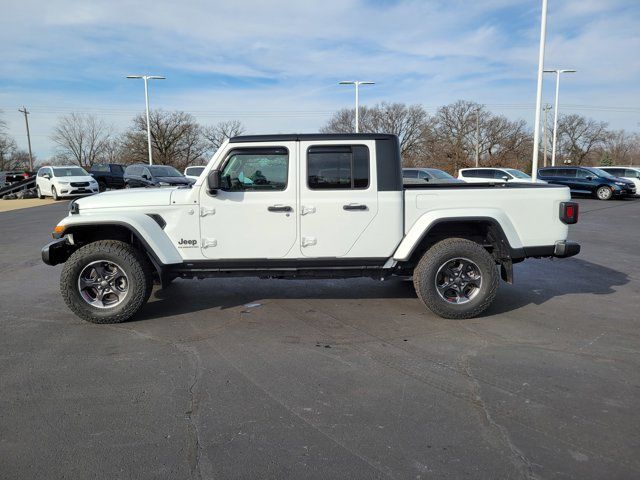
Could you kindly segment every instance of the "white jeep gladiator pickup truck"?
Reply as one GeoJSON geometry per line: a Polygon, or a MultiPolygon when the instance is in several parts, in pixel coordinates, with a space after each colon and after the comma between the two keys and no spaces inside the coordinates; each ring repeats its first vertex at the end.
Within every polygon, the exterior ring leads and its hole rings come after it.
{"type": "Polygon", "coordinates": [[[445,318],[470,318],[483,312],[495,298],[500,274],[507,283],[513,281],[513,264],[529,257],[568,257],[579,253],[580,245],[567,241],[568,225],[577,222],[578,205],[570,201],[569,188],[557,185],[498,183],[403,185],[398,137],[384,134],[302,134],[292,135],[239,136],[230,139],[215,154],[194,185],[184,187],[112,191],[70,202],[70,213],[53,229],[56,240],[42,248],[42,258],[48,265],[64,264],[59,285],[69,309],[85,320],[97,323],[118,323],[133,317],[148,300],[155,280],[164,287],[175,278],[234,276],[255,276],[265,278],[309,278],[368,277],[383,280],[391,276],[412,277],[418,297],[433,312],[445,318]]]}

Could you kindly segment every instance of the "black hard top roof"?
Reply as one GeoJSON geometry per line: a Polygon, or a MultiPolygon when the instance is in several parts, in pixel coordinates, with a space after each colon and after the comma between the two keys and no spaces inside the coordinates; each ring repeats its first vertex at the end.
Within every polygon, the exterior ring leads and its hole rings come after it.
{"type": "Polygon", "coordinates": [[[300,141],[338,140],[386,140],[395,138],[395,135],[389,134],[363,133],[327,134],[318,133],[316,134],[283,134],[261,135],[248,135],[236,136],[229,139],[229,143],[258,142],[300,141]]]}

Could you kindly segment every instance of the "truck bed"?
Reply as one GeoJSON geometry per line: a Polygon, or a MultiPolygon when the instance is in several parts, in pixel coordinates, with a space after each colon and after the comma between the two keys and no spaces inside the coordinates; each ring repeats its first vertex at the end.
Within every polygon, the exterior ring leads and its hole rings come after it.
{"type": "Polygon", "coordinates": [[[552,245],[558,240],[567,238],[568,226],[559,220],[560,203],[571,200],[570,193],[567,187],[557,185],[524,183],[490,183],[462,183],[423,185],[404,185],[405,215],[404,233],[408,235],[413,227],[422,228],[426,224],[460,218],[474,218],[481,219],[489,215],[499,220],[513,248],[552,245]]]}

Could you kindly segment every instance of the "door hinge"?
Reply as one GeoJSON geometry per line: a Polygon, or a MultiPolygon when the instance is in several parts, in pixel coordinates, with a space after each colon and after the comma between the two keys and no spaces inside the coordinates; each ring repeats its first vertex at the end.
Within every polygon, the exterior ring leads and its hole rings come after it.
{"type": "Polygon", "coordinates": [[[217,245],[217,241],[216,239],[204,238],[202,240],[202,248],[216,247],[217,245]]]}
{"type": "Polygon", "coordinates": [[[302,206],[301,209],[301,215],[304,215],[314,213],[316,212],[316,210],[315,206],[302,206]]]}
{"type": "Polygon", "coordinates": [[[302,247],[306,247],[316,245],[317,243],[317,239],[314,237],[302,237],[302,247]]]}
{"type": "Polygon", "coordinates": [[[200,210],[200,216],[203,217],[210,215],[214,215],[215,213],[215,208],[211,208],[201,207],[200,210]]]}

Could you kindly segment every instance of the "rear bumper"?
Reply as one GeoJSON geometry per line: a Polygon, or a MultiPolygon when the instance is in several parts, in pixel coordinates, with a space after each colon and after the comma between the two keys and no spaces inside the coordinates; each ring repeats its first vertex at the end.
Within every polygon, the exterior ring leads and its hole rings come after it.
{"type": "Polygon", "coordinates": [[[43,247],[41,251],[42,260],[45,264],[53,266],[65,262],[71,254],[73,250],[73,248],[66,237],[64,237],[53,241],[43,247]]]}
{"type": "Polygon", "coordinates": [[[558,241],[553,245],[546,246],[524,247],[525,257],[546,257],[567,258],[576,255],[580,252],[581,246],[577,242],[562,240],[563,241],[558,241]]]}

